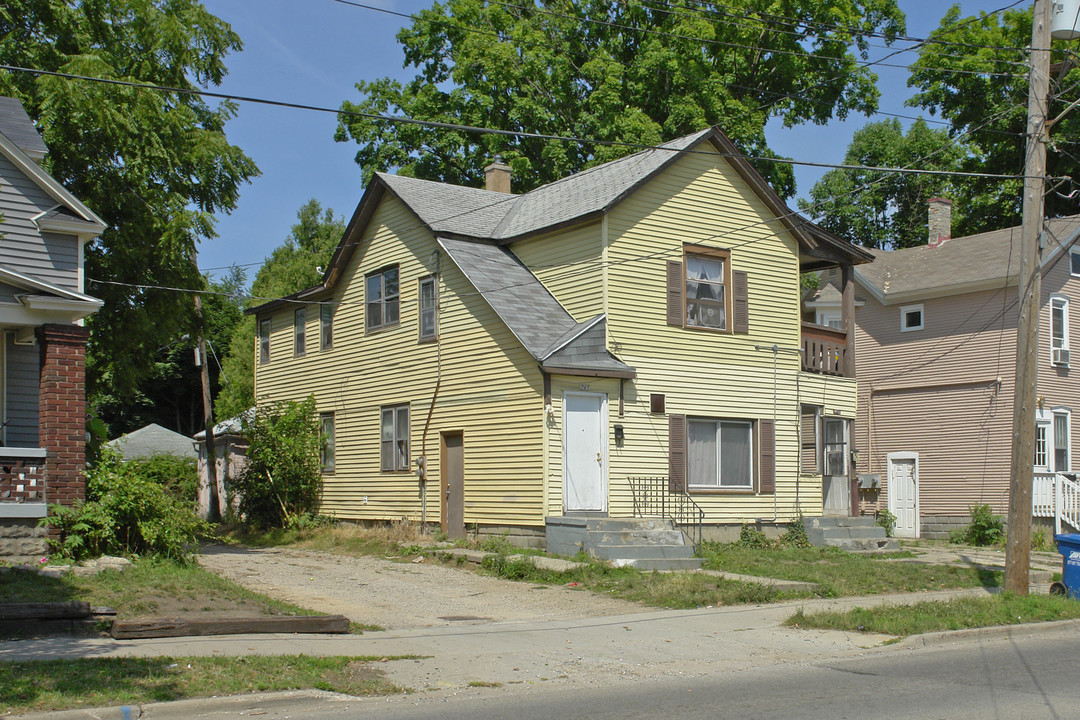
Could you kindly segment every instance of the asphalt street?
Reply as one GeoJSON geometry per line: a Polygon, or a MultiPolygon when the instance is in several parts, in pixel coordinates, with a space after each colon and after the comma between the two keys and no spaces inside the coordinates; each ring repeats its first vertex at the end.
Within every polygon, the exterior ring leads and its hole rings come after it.
{"type": "MultiPolygon", "coordinates": [[[[842,719],[849,718],[976,718],[981,719],[1080,718],[1080,660],[1075,629],[1036,637],[972,640],[944,646],[917,648],[886,647],[860,657],[672,678],[659,678],[580,687],[505,686],[440,696],[403,696],[334,703],[337,707],[309,708],[303,715],[314,720],[336,720],[377,717],[381,720],[411,720],[426,718],[482,720],[512,718],[516,720],[678,718],[842,719]]],[[[265,718],[285,717],[270,711],[265,718]]]]}

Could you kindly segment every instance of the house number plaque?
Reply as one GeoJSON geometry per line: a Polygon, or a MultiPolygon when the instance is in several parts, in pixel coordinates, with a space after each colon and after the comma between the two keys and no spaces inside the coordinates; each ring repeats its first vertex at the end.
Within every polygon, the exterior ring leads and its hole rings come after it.
{"type": "Polygon", "coordinates": [[[585,392],[591,391],[590,390],[590,385],[588,384],[583,384],[579,385],[579,390],[585,392]]]}

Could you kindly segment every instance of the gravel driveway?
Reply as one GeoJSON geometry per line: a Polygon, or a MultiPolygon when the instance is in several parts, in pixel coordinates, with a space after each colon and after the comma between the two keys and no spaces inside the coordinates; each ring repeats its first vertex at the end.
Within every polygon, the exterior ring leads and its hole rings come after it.
{"type": "Polygon", "coordinates": [[[310,609],[347,616],[352,621],[394,629],[512,621],[562,620],[649,611],[642,605],[569,588],[508,581],[477,574],[468,570],[442,566],[430,558],[423,563],[399,562],[373,557],[356,557],[293,549],[258,549],[215,545],[204,547],[198,562],[204,567],[247,588],[310,609]]]}

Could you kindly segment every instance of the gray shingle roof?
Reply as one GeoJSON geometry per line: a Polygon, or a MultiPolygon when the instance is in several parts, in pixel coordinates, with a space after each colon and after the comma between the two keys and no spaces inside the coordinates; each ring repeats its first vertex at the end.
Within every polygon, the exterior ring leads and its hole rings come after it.
{"type": "Polygon", "coordinates": [[[38,219],[38,223],[45,223],[51,220],[59,220],[68,223],[85,225],[89,230],[95,230],[99,228],[95,223],[89,222],[67,207],[62,206],[58,206],[43,214],[38,219]]]}
{"type": "Polygon", "coordinates": [[[439,238],[438,242],[533,357],[541,359],[552,344],[578,325],[569,314],[529,270],[505,248],[488,242],[473,241],[439,238]]]}
{"type": "Polygon", "coordinates": [[[0,131],[21,150],[30,156],[36,158],[46,155],[48,150],[45,144],[32,121],[25,111],[20,101],[15,98],[0,96],[0,131]]]}
{"type": "Polygon", "coordinates": [[[558,349],[548,354],[543,360],[544,367],[573,370],[604,371],[634,375],[633,369],[610,354],[606,348],[606,318],[600,317],[584,323],[574,330],[578,334],[564,344],[561,339],[553,347],[558,349]]]}
{"type": "Polygon", "coordinates": [[[183,458],[196,458],[197,454],[191,439],[187,437],[156,424],[150,424],[142,428],[133,431],[107,443],[107,445],[118,450],[126,460],[150,458],[155,455],[172,455],[183,458]]]}
{"type": "Polygon", "coordinates": [[[679,151],[689,149],[712,131],[708,129],[660,145],[664,149],[650,149],[588,169],[520,195],[512,195],[380,173],[378,177],[437,234],[450,234],[504,241],[553,227],[593,213],[599,213],[621,198],[643,180],[677,157],[679,151]]]}
{"type": "MultiPolygon", "coordinates": [[[[884,296],[917,293],[931,294],[935,291],[997,280],[1005,281],[1006,277],[1016,278],[1020,265],[1020,243],[1021,227],[1015,227],[951,239],[936,248],[922,246],[887,252],[873,249],[875,260],[871,263],[859,266],[856,271],[861,279],[875,288],[884,296]]],[[[1080,215],[1047,220],[1049,232],[1043,254],[1044,260],[1080,231],[1080,215]]]]}

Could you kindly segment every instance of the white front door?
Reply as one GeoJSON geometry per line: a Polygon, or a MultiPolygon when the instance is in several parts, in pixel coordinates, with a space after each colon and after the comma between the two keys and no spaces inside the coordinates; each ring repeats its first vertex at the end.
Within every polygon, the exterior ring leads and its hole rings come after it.
{"type": "Polygon", "coordinates": [[[564,394],[564,440],[563,444],[564,496],[564,511],[606,511],[607,450],[606,435],[606,396],[597,394],[568,392],[564,394]]]}
{"type": "Polygon", "coordinates": [[[887,486],[888,502],[888,509],[896,518],[894,533],[897,537],[915,538],[919,536],[918,485],[918,472],[917,453],[892,453],[887,456],[888,468],[887,486]]]}

